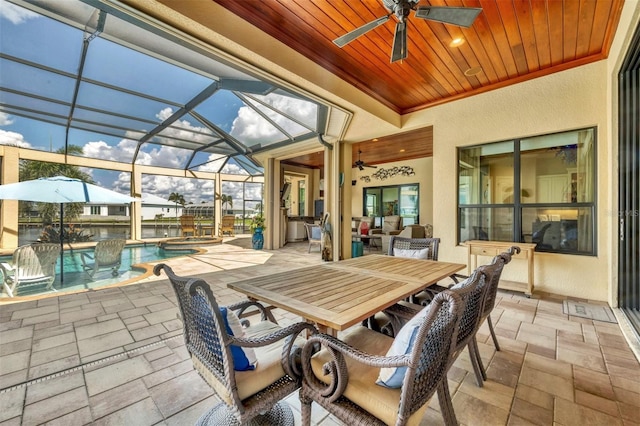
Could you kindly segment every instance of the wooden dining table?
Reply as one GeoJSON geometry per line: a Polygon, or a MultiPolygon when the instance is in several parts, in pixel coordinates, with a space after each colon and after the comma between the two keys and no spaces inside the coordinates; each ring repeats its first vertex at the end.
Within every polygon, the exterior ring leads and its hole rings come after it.
{"type": "Polygon", "coordinates": [[[368,255],[337,262],[333,262],[227,283],[228,287],[246,295],[250,298],[281,308],[298,315],[315,324],[321,332],[334,335],[360,322],[378,312],[465,268],[464,264],[406,258],[383,255],[368,255]]]}

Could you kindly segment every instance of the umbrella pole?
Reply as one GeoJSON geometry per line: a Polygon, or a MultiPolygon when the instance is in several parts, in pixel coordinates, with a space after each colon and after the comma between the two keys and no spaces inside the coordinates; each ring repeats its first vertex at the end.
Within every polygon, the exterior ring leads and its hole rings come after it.
{"type": "Polygon", "coordinates": [[[63,244],[64,246],[63,239],[63,224],[64,204],[60,202],[60,230],[59,234],[60,238],[60,274],[61,288],[64,283],[64,249],[63,244]]]}

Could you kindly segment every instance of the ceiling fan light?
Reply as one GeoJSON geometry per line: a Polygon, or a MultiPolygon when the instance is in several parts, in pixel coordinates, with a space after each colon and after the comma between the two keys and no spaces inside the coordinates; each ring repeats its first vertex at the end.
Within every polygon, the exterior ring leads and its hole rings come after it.
{"type": "Polygon", "coordinates": [[[464,74],[467,76],[474,76],[482,72],[482,68],[479,66],[471,68],[470,68],[465,71],[464,74]]]}

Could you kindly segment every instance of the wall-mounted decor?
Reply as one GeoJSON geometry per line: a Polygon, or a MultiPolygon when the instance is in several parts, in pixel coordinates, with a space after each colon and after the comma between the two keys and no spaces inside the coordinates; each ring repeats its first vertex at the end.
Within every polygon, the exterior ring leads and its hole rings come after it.
{"type": "Polygon", "coordinates": [[[370,182],[372,178],[380,180],[385,180],[385,179],[397,176],[414,176],[415,173],[412,167],[408,166],[395,166],[388,169],[380,168],[374,173],[370,176],[361,176],[360,179],[366,183],[370,182]]]}

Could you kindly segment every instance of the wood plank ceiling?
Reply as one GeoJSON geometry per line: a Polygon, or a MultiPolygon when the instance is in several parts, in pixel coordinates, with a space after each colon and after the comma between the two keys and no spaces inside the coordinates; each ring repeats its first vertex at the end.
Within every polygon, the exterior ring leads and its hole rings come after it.
{"type": "Polygon", "coordinates": [[[361,90],[399,114],[405,114],[603,59],[607,57],[623,5],[623,0],[421,0],[418,5],[479,7],[483,10],[469,29],[416,18],[412,11],[408,19],[408,56],[404,61],[390,62],[396,18],[392,17],[385,23],[340,49],[331,41],[364,24],[389,13],[380,0],[263,0],[257,1],[213,0],[237,15],[361,90]],[[458,38],[464,41],[453,48],[451,42],[458,38]]]}

